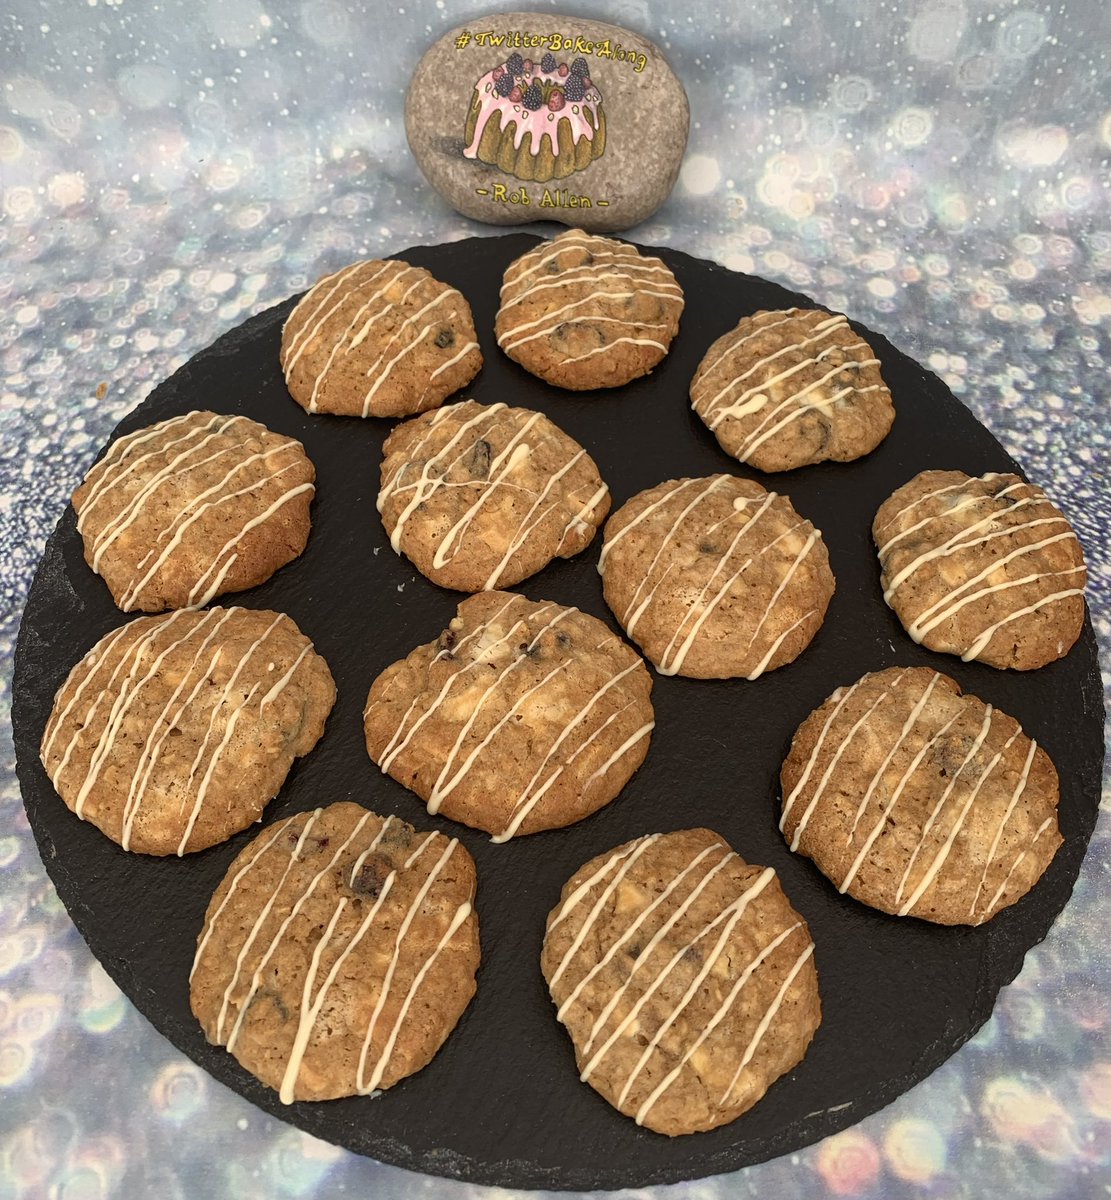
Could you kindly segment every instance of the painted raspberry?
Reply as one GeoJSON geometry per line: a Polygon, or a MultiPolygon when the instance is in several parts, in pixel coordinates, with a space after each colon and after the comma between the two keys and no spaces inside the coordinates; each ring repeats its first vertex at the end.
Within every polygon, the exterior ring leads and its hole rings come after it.
{"type": "Polygon", "coordinates": [[[560,63],[558,69],[558,73],[561,78],[566,78],[569,73],[569,66],[565,63],[560,63]]]}
{"type": "Polygon", "coordinates": [[[493,80],[496,81],[503,77],[506,73],[506,69],[504,65],[498,65],[493,68],[492,75],[493,80]]]}
{"type": "Polygon", "coordinates": [[[523,97],[523,93],[520,86],[514,85],[509,92],[508,99],[515,104],[520,103],[523,97]]]}

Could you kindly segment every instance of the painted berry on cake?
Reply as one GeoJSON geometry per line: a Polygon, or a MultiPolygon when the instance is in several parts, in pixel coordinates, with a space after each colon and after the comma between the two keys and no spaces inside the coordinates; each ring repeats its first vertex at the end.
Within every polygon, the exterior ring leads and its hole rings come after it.
{"type": "Polygon", "coordinates": [[[495,167],[519,179],[543,183],[582,171],[605,152],[606,124],[599,88],[590,80],[586,61],[579,57],[571,63],[561,62],[549,51],[537,62],[515,53],[493,67],[476,82],[465,127],[464,157],[495,167]]]}

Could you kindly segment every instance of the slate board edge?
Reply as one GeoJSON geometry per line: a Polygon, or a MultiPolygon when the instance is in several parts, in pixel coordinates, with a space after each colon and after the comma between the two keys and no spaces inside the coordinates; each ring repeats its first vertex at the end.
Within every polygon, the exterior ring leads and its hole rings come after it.
{"type": "MultiPolygon", "coordinates": [[[[684,1177],[667,1170],[636,1174],[623,1167],[587,1177],[572,1170],[553,1170],[511,1159],[493,1166],[444,1150],[416,1151],[391,1139],[376,1147],[376,1157],[405,1169],[474,1182],[514,1187],[604,1189],[667,1183],[684,1177]]],[[[326,1104],[281,1105],[276,1095],[255,1081],[220,1049],[218,1059],[186,1047],[185,1052],[204,1069],[266,1111],[328,1140],[326,1104]]],[[[868,1096],[863,1104],[853,1104],[835,1114],[810,1114],[781,1129],[751,1161],[762,1161],[821,1139],[888,1105],[910,1085],[901,1077],[868,1096]]],[[[143,412],[163,389],[172,391],[185,382],[200,360],[231,354],[279,321],[297,300],[296,296],[253,316],[198,353],[153,390],[150,396],[120,421],[98,458],[115,439],[148,422],[143,412]]],[[[39,731],[29,727],[25,718],[24,685],[34,670],[36,647],[22,626],[15,651],[12,716],[18,778],[25,795],[32,794],[41,781],[31,777],[41,770],[37,758],[39,731]]],[[[58,857],[48,831],[32,820],[33,833],[46,869],[80,932],[86,937],[86,911],[73,878],[58,857]]],[[[164,1016],[124,961],[110,960],[102,964],[150,1023],[178,1047],[181,1024],[164,1016]]],[[[1094,805],[1085,814],[1085,823],[1064,846],[1067,893],[1071,895],[1098,810],[1094,805]]],[[[987,1021],[994,1004],[976,1014],[975,1024],[952,1039],[935,1042],[920,1058],[928,1073],[945,1061],[987,1021]]],[[[28,593],[28,609],[54,566],[60,564],[60,555],[50,556],[55,542],[74,519],[69,504],[51,536],[28,593]]],[[[412,247],[389,257],[404,258],[414,253],[443,255],[464,253],[479,237],[430,247],[412,247]]],[[[737,1169],[736,1157],[727,1149],[700,1162],[696,1177],[737,1169]]],[[[717,263],[660,247],[644,246],[646,251],[660,250],[720,275],[738,275],[717,263]]],[[[1073,652],[1095,656],[1095,641],[1089,616],[1080,642],[1073,652]]],[[[497,240],[519,242],[518,254],[542,239],[526,232],[501,235],[497,240]]],[[[1081,790],[1099,796],[1100,771],[1089,768],[1081,790]]],[[[1040,931],[1028,949],[1044,940],[1060,910],[1038,923],[1040,931]]],[[[1007,961],[1005,983],[1012,981],[1022,968],[1023,956],[1007,961]]],[[[885,338],[868,331],[874,346],[895,350],[885,338]]],[[[814,305],[805,295],[790,293],[801,305],[814,305]]],[[[1098,677],[1089,671],[1089,687],[1098,685],[1098,677]]],[[[940,383],[919,365],[922,376],[940,383]]]]}

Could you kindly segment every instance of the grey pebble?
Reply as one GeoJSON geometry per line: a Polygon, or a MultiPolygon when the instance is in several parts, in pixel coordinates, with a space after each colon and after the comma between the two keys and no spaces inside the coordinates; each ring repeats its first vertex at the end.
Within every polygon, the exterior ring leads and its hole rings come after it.
{"type": "Polygon", "coordinates": [[[427,50],[414,71],[406,97],[405,124],[410,147],[427,180],[459,213],[491,224],[512,225],[547,219],[595,232],[621,231],[645,220],[664,202],[674,185],[688,140],[689,110],[686,92],[658,46],[643,36],[614,24],[555,14],[521,12],[483,16],[446,33],[427,50]],[[488,73],[508,65],[510,75],[522,96],[499,96],[488,73]],[[580,100],[574,80],[585,63],[589,85],[580,100]],[[540,71],[545,54],[551,54],[557,66],[540,71]],[[563,125],[565,150],[559,157],[559,126],[563,125]],[[578,148],[586,136],[593,152],[578,148]],[[532,132],[537,122],[550,136],[532,132]]]}

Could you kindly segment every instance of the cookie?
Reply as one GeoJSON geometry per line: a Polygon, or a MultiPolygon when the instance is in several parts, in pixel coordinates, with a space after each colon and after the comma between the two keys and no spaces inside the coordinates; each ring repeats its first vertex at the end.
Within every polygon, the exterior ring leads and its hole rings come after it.
{"type": "Polygon", "coordinates": [[[280,359],[289,393],[307,412],[366,417],[402,417],[431,409],[472,380],[482,364],[470,307],[460,292],[434,278],[427,270],[396,260],[370,260],[356,263],[322,279],[298,302],[283,327],[280,359]]]}
{"type": "Polygon", "coordinates": [[[878,510],[873,526],[885,599],[914,641],[940,652],[960,655],[965,662],[974,659],[998,668],[1034,670],[1067,654],[1082,632],[1085,610],[1083,595],[1087,577],[1083,551],[1068,521],[1039,488],[1012,474],[989,473],[976,479],[958,471],[925,471],[896,491],[878,510]]]}
{"type": "Polygon", "coordinates": [[[104,579],[122,611],[158,612],[169,608],[202,607],[218,595],[255,587],[302,553],[311,527],[309,511],[314,492],[315,471],[301,444],[245,417],[195,411],[137,431],[115,441],[87,474],[72,498],[87,564],[104,579]]]}
{"type": "Polygon", "coordinates": [[[560,902],[549,915],[541,963],[558,1016],[573,1040],[580,1077],[637,1124],[671,1136],[711,1129],[736,1119],[760,1100],[771,1084],[801,1061],[822,1017],[808,925],[786,899],[774,870],[747,864],[716,834],[705,828],[639,838],[588,862],[564,885],[560,902]]]}
{"type": "Polygon", "coordinates": [[[538,572],[555,557],[572,557],[588,546],[610,509],[609,491],[587,451],[540,413],[499,403],[489,406],[467,401],[423,415],[396,427],[384,444],[378,507],[395,551],[405,554],[427,578],[442,586],[470,592],[512,585],[538,572]]]}
{"type": "Polygon", "coordinates": [[[961,690],[954,680],[927,668],[889,668],[838,690],[799,727],[781,771],[783,796],[781,828],[792,849],[810,858],[840,891],[889,914],[915,916],[941,924],[979,925],[1026,894],[1043,874],[1062,842],[1057,823],[1058,779],[1053,763],[1013,718],[961,690]]]}
{"type": "Polygon", "coordinates": [[[295,758],[308,754],[320,737],[337,693],[328,667],[288,615],[233,607],[139,618],[103,637],[72,670],[57,694],[41,745],[41,762],[66,806],[127,850],[156,855],[185,854],[219,843],[257,820],[282,785],[295,758]]]}
{"type": "Polygon", "coordinates": [[[795,511],[787,498],[729,474],[705,478],[672,480],[635,495],[608,520],[599,564],[606,601],[624,629],[662,674],[702,678],[754,678],[794,660],[808,645],[821,625],[835,585],[821,533],[795,511]]]}
{"type": "Polygon", "coordinates": [[[281,821],[263,830],[232,863],[209,904],[190,976],[190,1004],[210,1043],[225,1046],[239,1063],[288,1102],[370,1094],[424,1068],[444,1043],[474,995],[479,946],[473,861],[463,846],[437,832],[421,833],[392,815],[383,818],[353,803],[337,803],[281,821]]]}
{"type": "Polygon", "coordinates": [[[650,676],[640,657],[596,617],[550,602],[535,602],[511,593],[490,590],[467,598],[440,637],[387,668],[371,686],[364,717],[367,749],[374,763],[425,801],[429,810],[493,834],[495,842],[579,821],[614,799],[645,758],[654,724],[650,676]]]}
{"type": "Polygon", "coordinates": [[[651,371],[666,355],[677,330],[684,303],[682,291],[668,267],[659,258],[643,256],[630,244],[570,229],[512,262],[505,273],[495,327],[499,348],[528,371],[556,386],[576,390],[618,387],[651,371]]]}
{"type": "Polygon", "coordinates": [[[782,311],[761,311],[741,319],[735,328],[712,344],[699,366],[690,387],[691,404],[728,454],[761,470],[773,473],[827,460],[846,462],[870,453],[887,436],[895,416],[890,393],[882,379],[879,361],[867,343],[851,329],[844,315],[794,308],[782,311]]]}

